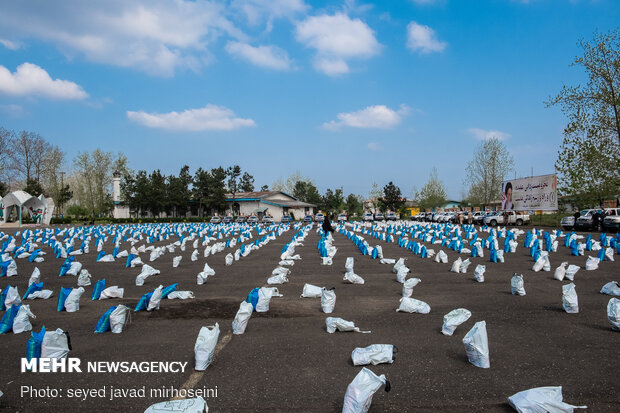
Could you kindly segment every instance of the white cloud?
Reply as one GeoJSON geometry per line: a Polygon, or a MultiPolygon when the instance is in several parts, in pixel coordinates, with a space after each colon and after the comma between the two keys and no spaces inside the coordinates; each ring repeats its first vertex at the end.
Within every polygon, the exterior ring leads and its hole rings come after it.
{"type": "Polygon", "coordinates": [[[236,117],[233,111],[225,107],[209,104],[202,108],[196,109],[189,109],[180,113],[176,112],[162,113],[147,113],[143,111],[127,111],[127,117],[131,120],[148,127],[180,131],[201,131],[214,130],[225,131],[255,126],[255,122],[251,119],[245,119],[236,117]]]}
{"type": "Polygon", "coordinates": [[[309,7],[303,0],[234,0],[231,4],[232,8],[239,10],[244,14],[248,22],[252,25],[256,25],[264,21],[270,22],[277,18],[292,18],[300,13],[304,13],[309,7]]]}
{"type": "Polygon", "coordinates": [[[346,59],[355,58],[369,58],[379,53],[381,46],[376,39],[373,30],[365,23],[358,19],[352,19],[344,14],[339,13],[332,15],[312,16],[296,25],[295,34],[297,41],[317,51],[314,61],[314,68],[329,75],[348,73],[349,69],[346,59]]]}
{"type": "Polygon", "coordinates": [[[0,39],[0,44],[1,44],[6,48],[14,51],[19,49],[20,48],[20,44],[16,42],[11,41],[4,39],[0,39]]]}
{"type": "Polygon", "coordinates": [[[479,140],[487,140],[492,138],[496,138],[500,140],[505,140],[511,137],[511,135],[507,133],[496,130],[486,130],[478,128],[470,128],[466,131],[479,140]]]}
{"type": "Polygon", "coordinates": [[[339,113],[337,116],[338,120],[333,120],[322,125],[324,129],[333,130],[337,130],[345,126],[359,128],[371,128],[388,129],[397,125],[402,121],[402,117],[409,113],[409,109],[406,105],[402,105],[397,111],[391,109],[384,105],[374,105],[355,112],[345,113],[339,113]]]}
{"type": "Polygon", "coordinates": [[[367,145],[368,149],[372,151],[379,151],[383,150],[383,146],[378,143],[374,142],[369,142],[367,145]]]}
{"type": "Polygon", "coordinates": [[[259,46],[255,47],[245,43],[237,42],[229,42],[226,46],[226,51],[232,55],[248,61],[253,64],[262,67],[278,70],[286,70],[290,69],[292,63],[285,51],[275,46],[259,46]]]}
{"type": "Polygon", "coordinates": [[[87,98],[88,94],[77,84],[68,80],[52,79],[45,70],[38,66],[30,63],[22,63],[13,74],[6,68],[0,65],[0,93],[16,96],[25,96],[32,95],[61,100],[79,100],[87,98]]]}
{"type": "Polygon", "coordinates": [[[207,47],[223,33],[238,39],[246,38],[224,15],[226,11],[224,5],[208,1],[164,0],[115,0],[97,1],[67,0],[60,2],[52,2],[44,0],[27,1],[4,1],[0,15],[0,38],[23,39],[37,39],[54,45],[69,58],[80,56],[94,62],[136,69],[156,76],[172,76],[180,67],[196,70],[212,58],[207,47]]]}
{"type": "Polygon", "coordinates": [[[434,30],[427,26],[418,24],[418,23],[411,21],[407,27],[407,47],[414,51],[418,51],[422,53],[441,52],[446,48],[447,43],[438,40],[434,30]]]}

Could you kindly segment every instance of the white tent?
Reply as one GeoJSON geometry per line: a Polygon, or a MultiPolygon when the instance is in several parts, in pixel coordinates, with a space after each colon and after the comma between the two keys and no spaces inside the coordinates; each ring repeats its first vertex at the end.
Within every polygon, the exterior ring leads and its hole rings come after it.
{"type": "Polygon", "coordinates": [[[6,222],[8,212],[12,207],[16,206],[18,210],[20,226],[21,224],[23,207],[26,208],[31,217],[38,223],[42,223],[46,210],[46,204],[38,198],[31,195],[24,191],[13,191],[5,196],[2,200],[3,218],[6,222]]]}

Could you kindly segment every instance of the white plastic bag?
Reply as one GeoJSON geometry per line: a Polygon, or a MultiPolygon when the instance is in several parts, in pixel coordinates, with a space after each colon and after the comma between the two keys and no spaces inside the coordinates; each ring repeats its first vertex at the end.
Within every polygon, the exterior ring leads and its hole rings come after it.
{"type": "Polygon", "coordinates": [[[124,292],[124,288],[120,288],[117,286],[106,287],[100,294],[99,300],[115,298],[123,298],[124,292]]]}
{"type": "Polygon", "coordinates": [[[197,338],[194,349],[195,355],[195,370],[200,371],[204,371],[212,362],[216,345],[220,334],[219,324],[217,323],[213,326],[206,326],[202,327],[197,338]]]}
{"type": "Polygon", "coordinates": [[[394,265],[392,269],[392,272],[396,274],[403,269],[403,268],[407,270],[404,272],[408,272],[410,271],[408,267],[406,267],[404,263],[405,259],[403,258],[399,258],[399,259],[394,265]]]}
{"type": "Polygon", "coordinates": [[[7,310],[13,306],[14,305],[19,305],[21,302],[21,298],[19,294],[17,286],[9,286],[9,288],[5,297],[5,299],[4,303],[7,310]]]}
{"type": "Polygon", "coordinates": [[[321,297],[323,288],[314,285],[308,284],[306,283],[303,288],[302,294],[301,294],[300,298],[317,298],[321,297]]]}
{"type": "Polygon", "coordinates": [[[396,260],[394,259],[386,258],[382,258],[380,261],[381,264],[395,264],[396,260]]]}
{"type": "Polygon", "coordinates": [[[228,254],[227,254],[225,258],[225,262],[226,266],[231,266],[233,264],[234,258],[232,254],[230,253],[228,254]]]}
{"type": "Polygon", "coordinates": [[[563,293],[562,300],[564,310],[568,313],[579,313],[578,299],[577,292],[576,294],[575,284],[571,283],[563,286],[562,289],[563,293]]]}
{"type": "Polygon", "coordinates": [[[588,406],[575,406],[563,402],[562,386],[556,387],[544,387],[534,388],[516,393],[508,398],[510,405],[519,413],[573,413],[574,409],[584,409],[588,406]]]}
{"type": "Polygon", "coordinates": [[[479,321],[472,328],[465,336],[462,341],[463,341],[469,362],[474,365],[481,368],[489,368],[490,366],[488,339],[485,321],[479,321]]]}
{"type": "Polygon", "coordinates": [[[443,319],[442,334],[449,336],[452,336],[456,328],[467,320],[471,317],[471,313],[468,309],[460,308],[451,311],[445,315],[443,319]]]}
{"type": "Polygon", "coordinates": [[[363,333],[370,333],[370,331],[362,331],[357,327],[355,326],[354,322],[345,320],[341,318],[335,317],[327,317],[325,321],[326,321],[326,328],[327,332],[331,334],[336,331],[345,332],[350,332],[348,331],[363,333]]]}
{"type": "Polygon", "coordinates": [[[394,346],[389,344],[375,344],[362,348],[355,348],[351,355],[354,366],[367,365],[369,364],[376,365],[384,363],[391,364],[394,362],[394,346]]]}
{"type": "Polygon", "coordinates": [[[198,250],[195,249],[192,254],[191,257],[191,261],[197,261],[198,259],[198,250]]]}
{"type": "Polygon", "coordinates": [[[403,291],[402,293],[403,297],[411,297],[413,292],[413,288],[421,282],[421,279],[417,278],[410,278],[403,283],[403,291]]]}
{"type": "Polygon", "coordinates": [[[182,300],[191,299],[195,298],[194,293],[191,291],[174,291],[170,293],[169,293],[167,297],[169,299],[180,299],[182,300]]]}
{"type": "Polygon", "coordinates": [[[207,280],[209,276],[211,276],[215,275],[215,271],[207,264],[209,263],[205,263],[202,273],[201,271],[197,276],[197,284],[200,285],[204,284],[207,280]]]}
{"type": "Polygon", "coordinates": [[[564,262],[555,270],[554,275],[554,279],[561,281],[563,280],[566,274],[566,268],[568,264],[568,262],[564,262]]]}
{"type": "Polygon", "coordinates": [[[68,338],[65,332],[61,328],[54,331],[46,331],[41,346],[41,358],[53,358],[57,359],[66,358],[69,352],[68,338]]]}
{"type": "Polygon", "coordinates": [[[250,303],[244,301],[240,303],[240,307],[232,323],[233,334],[238,335],[243,334],[245,331],[248,323],[253,311],[253,305],[250,303]]]}
{"type": "Polygon", "coordinates": [[[602,287],[600,293],[615,296],[619,296],[620,298],[620,287],[616,281],[612,281],[607,283],[602,287]]]}
{"type": "Polygon", "coordinates": [[[407,297],[400,298],[400,303],[399,308],[395,311],[400,312],[417,313],[424,314],[428,314],[431,310],[430,306],[426,303],[422,301],[415,299],[407,297]]]}
{"type": "Polygon", "coordinates": [[[53,295],[53,291],[44,289],[45,290],[36,291],[33,293],[29,294],[27,298],[28,300],[32,300],[38,298],[44,299],[48,299],[53,295]]]}
{"type": "Polygon", "coordinates": [[[323,312],[328,314],[333,312],[335,306],[336,300],[336,294],[334,288],[328,290],[323,287],[321,297],[321,304],[323,312]]]}
{"type": "Polygon", "coordinates": [[[274,289],[270,288],[261,287],[258,292],[258,301],[256,305],[256,312],[265,312],[269,311],[269,307],[270,301],[274,293],[274,289]]]}
{"type": "Polygon", "coordinates": [[[88,286],[91,285],[91,274],[86,269],[82,269],[80,272],[77,283],[78,287],[88,286]]]}
{"type": "Polygon", "coordinates": [[[163,285],[161,285],[153,291],[153,293],[150,298],[149,302],[147,306],[147,311],[151,311],[155,309],[159,310],[162,296],[163,285]]]}
{"type": "Polygon", "coordinates": [[[146,264],[144,265],[143,265],[141,273],[137,276],[136,281],[136,286],[140,286],[144,285],[144,281],[150,276],[160,274],[160,271],[146,264]]]}
{"type": "Polygon", "coordinates": [[[389,391],[390,387],[384,375],[378,376],[368,369],[364,367],[356,376],[347,388],[344,400],[342,413],[367,413],[372,403],[372,398],[374,394],[382,385],[386,385],[386,391],[389,391]]]}
{"type": "Polygon", "coordinates": [[[478,264],[475,269],[474,274],[476,281],[480,282],[484,282],[484,275],[486,268],[486,266],[481,264],[478,264]]]}
{"type": "Polygon", "coordinates": [[[332,257],[322,257],[322,261],[321,265],[332,265],[332,257]]]}
{"type": "Polygon", "coordinates": [[[278,285],[283,284],[288,282],[288,278],[283,274],[279,274],[268,278],[267,283],[267,284],[272,285],[278,285]]]}
{"type": "Polygon", "coordinates": [[[81,270],[82,269],[82,265],[81,263],[77,261],[73,261],[70,266],[70,269],[66,272],[66,276],[67,275],[77,276],[81,270]]]}
{"type": "Polygon", "coordinates": [[[596,257],[594,257],[588,256],[585,269],[589,271],[595,270],[598,269],[598,266],[600,262],[600,259],[596,257]]]}
{"type": "Polygon", "coordinates": [[[541,254],[537,260],[534,264],[532,268],[533,271],[538,272],[541,270],[548,271],[550,271],[550,264],[548,256],[541,253],[541,254]]]}
{"type": "Polygon", "coordinates": [[[127,315],[129,312],[129,308],[124,305],[118,305],[116,309],[112,311],[109,316],[109,320],[111,329],[111,332],[117,334],[122,332],[124,328],[127,319],[127,315]]]}
{"type": "Polygon", "coordinates": [[[65,308],[66,312],[75,312],[79,311],[79,302],[82,295],[85,291],[83,287],[73,288],[67,297],[65,303],[65,308]]]}
{"type": "Polygon", "coordinates": [[[396,275],[396,280],[401,283],[404,283],[407,276],[408,271],[409,273],[409,268],[408,268],[404,266],[400,267],[396,275]]]}
{"type": "Polygon", "coordinates": [[[352,257],[347,257],[345,265],[346,272],[353,272],[354,268],[354,258],[352,257]]]}
{"type": "Polygon", "coordinates": [[[609,247],[607,247],[605,251],[605,260],[614,261],[614,252],[613,248],[609,247]]]}
{"type": "Polygon", "coordinates": [[[515,295],[525,296],[526,294],[524,287],[524,283],[523,276],[515,273],[511,279],[511,292],[514,296],[515,295]]]}
{"type": "Polygon", "coordinates": [[[22,304],[19,309],[14,319],[12,329],[14,334],[22,333],[23,332],[32,330],[32,326],[30,322],[29,318],[37,318],[30,310],[30,306],[26,304],[22,304]]]}
{"type": "Polygon", "coordinates": [[[460,273],[461,269],[462,262],[462,258],[460,257],[453,262],[453,263],[450,271],[456,273],[460,273]]]}
{"type": "Polygon", "coordinates": [[[440,250],[438,254],[435,257],[435,262],[440,263],[444,263],[444,264],[448,262],[448,257],[446,253],[442,250],[440,250]]]}
{"type": "Polygon", "coordinates": [[[579,271],[580,267],[576,265],[569,265],[565,273],[565,278],[571,281],[575,280],[574,279],[575,274],[579,271]]]}
{"type": "Polygon", "coordinates": [[[612,329],[620,331],[620,299],[615,298],[611,298],[607,306],[607,313],[609,322],[612,324],[612,329]]]}
{"type": "MultiPolygon", "coordinates": [[[[173,258],[173,268],[177,268],[179,265],[182,259],[182,256],[177,256],[173,258]]],[[[229,265],[231,264],[226,264],[229,265]]]]}
{"type": "Polygon", "coordinates": [[[29,280],[28,285],[29,286],[34,283],[36,283],[40,282],[40,271],[36,266],[32,273],[29,280]]]}
{"type": "Polygon", "coordinates": [[[461,263],[460,268],[460,272],[462,273],[466,273],[469,266],[470,266],[471,262],[469,258],[467,258],[461,263]]]}
{"type": "Polygon", "coordinates": [[[365,282],[363,278],[356,274],[352,271],[345,273],[344,279],[342,280],[347,281],[353,284],[364,284],[365,282]]]}
{"type": "Polygon", "coordinates": [[[157,403],[150,406],[146,409],[144,413],[208,413],[209,410],[206,402],[201,396],[196,398],[178,400],[174,400],[157,403]]]}

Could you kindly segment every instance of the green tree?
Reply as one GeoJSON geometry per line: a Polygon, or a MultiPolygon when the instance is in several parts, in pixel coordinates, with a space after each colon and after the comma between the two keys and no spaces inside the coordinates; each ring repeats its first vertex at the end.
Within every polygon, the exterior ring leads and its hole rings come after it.
{"type": "Polygon", "coordinates": [[[160,213],[165,211],[168,204],[168,200],[167,196],[168,188],[166,181],[166,179],[160,170],[154,170],[149,177],[149,182],[147,188],[147,199],[148,205],[146,209],[150,211],[155,217],[160,215],[160,213]]]}
{"type": "Polygon", "coordinates": [[[446,203],[447,197],[445,188],[441,180],[439,179],[437,169],[433,168],[431,171],[428,182],[423,186],[420,192],[420,200],[419,198],[420,207],[424,209],[431,208],[436,208],[446,203]]]}
{"type": "Polygon", "coordinates": [[[40,195],[44,192],[43,188],[40,184],[39,182],[34,179],[27,179],[26,184],[26,188],[25,186],[24,191],[36,197],[40,195]]]}
{"type": "Polygon", "coordinates": [[[172,211],[172,215],[176,217],[180,212],[185,214],[189,205],[191,198],[191,191],[190,186],[192,183],[193,179],[189,171],[189,166],[185,165],[181,168],[178,176],[172,175],[168,176],[167,181],[167,186],[166,211],[172,211]]]}
{"type": "Polygon", "coordinates": [[[268,185],[263,185],[262,187],[261,185],[260,191],[269,191],[269,189],[268,185]]]}
{"type": "Polygon", "coordinates": [[[240,190],[244,192],[253,192],[254,190],[254,177],[245,171],[240,180],[239,185],[240,190]]]}
{"type": "Polygon", "coordinates": [[[572,203],[581,208],[596,206],[602,206],[604,200],[614,198],[620,191],[620,146],[612,135],[601,135],[596,133],[600,131],[597,127],[590,131],[590,135],[579,130],[572,130],[568,127],[565,133],[565,138],[559,151],[556,163],[556,170],[558,174],[558,191],[560,195],[568,196],[572,203]]]}
{"type": "Polygon", "coordinates": [[[319,206],[322,202],[322,198],[317,188],[311,181],[307,180],[302,180],[296,182],[293,189],[292,195],[300,201],[309,203],[319,206]]]}
{"type": "Polygon", "coordinates": [[[358,196],[350,193],[346,199],[346,210],[349,215],[358,215],[358,216],[362,214],[363,205],[362,204],[361,197],[358,196]]]}
{"type": "Polygon", "coordinates": [[[327,189],[320,205],[322,210],[329,214],[338,213],[344,209],[345,209],[345,206],[343,194],[343,190],[340,188],[335,190],[327,189]]]}
{"type": "Polygon", "coordinates": [[[383,194],[381,190],[376,182],[373,182],[371,189],[369,192],[369,200],[372,207],[375,212],[379,209],[379,199],[383,194]]]}
{"type": "Polygon", "coordinates": [[[501,199],[501,184],[508,172],[514,170],[514,160],[503,143],[497,138],[492,138],[481,142],[475,151],[474,157],[468,164],[466,168],[466,176],[465,180],[469,187],[469,193],[468,198],[473,204],[482,205],[487,205],[493,201],[501,199]]]}
{"type": "Polygon", "coordinates": [[[405,201],[402,197],[401,191],[399,187],[395,186],[391,180],[383,189],[383,194],[378,200],[380,209],[385,212],[386,210],[390,210],[394,212],[398,211],[402,205],[404,205],[405,201]]]}
{"type": "Polygon", "coordinates": [[[559,94],[546,102],[548,106],[559,105],[564,113],[568,116],[570,125],[573,130],[579,129],[589,136],[611,136],[620,143],[620,30],[616,29],[606,34],[595,33],[594,38],[591,43],[581,39],[579,44],[583,50],[583,55],[576,57],[571,66],[583,67],[588,77],[588,83],[583,86],[564,86],[559,94]]]}

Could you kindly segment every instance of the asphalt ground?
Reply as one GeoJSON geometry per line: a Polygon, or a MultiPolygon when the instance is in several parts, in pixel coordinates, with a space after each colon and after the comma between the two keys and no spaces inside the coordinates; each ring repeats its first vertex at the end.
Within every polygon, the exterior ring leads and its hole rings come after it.
{"type": "MultiPolygon", "coordinates": [[[[351,350],[373,344],[393,344],[399,349],[394,363],[368,367],[377,374],[385,374],[393,389],[389,393],[379,390],[374,397],[370,412],[415,412],[513,411],[506,398],[519,391],[542,386],[563,386],[565,402],[588,406],[591,412],[620,412],[619,332],[612,331],[605,312],[610,296],[598,293],[605,282],[620,281],[620,262],[602,262],[597,271],[585,271],[586,257],[573,257],[560,241],[558,252],[550,254],[552,272],[532,272],[533,261],[520,236],[516,254],[505,254],[505,263],[490,263],[486,249],[484,258],[473,258],[467,274],[455,274],[448,271],[458,254],[445,248],[450,263],[442,264],[416,256],[395,244],[365,237],[371,245],[382,245],[385,258],[406,258],[406,264],[422,282],[414,288],[413,297],[428,303],[432,311],[426,315],[395,312],[403,291],[391,267],[362,254],[348,238],[336,233],[334,243],[338,250],[331,266],[323,266],[316,245],[319,239],[315,226],[297,252],[303,258],[294,264],[288,283],[277,287],[284,297],[272,299],[268,313],[253,313],[244,335],[232,335],[231,321],[251,288],[263,286],[280,259],[280,251],[296,232],[291,230],[228,267],[224,257],[236,247],[203,259],[203,247],[199,247],[199,260],[191,263],[192,248],[165,254],[151,264],[146,253],[142,260],[160,270],[162,274],[148,278],[141,288],[134,284],[140,268],[127,269],[123,258],[111,263],[97,263],[94,242],[90,254],[76,257],[93,276],[76,313],[55,312],[59,287],[76,287],[77,277],[57,276],[62,260],[55,258],[45,246],[45,262],[37,264],[18,259],[18,277],[0,278],[0,288],[16,284],[23,296],[35,265],[41,270],[41,282],[55,293],[49,300],[26,300],[37,319],[31,320],[34,330],[62,328],[70,333],[72,349],[68,356],[88,361],[169,361],[189,363],[184,373],[20,373],[20,359],[25,356],[29,333],[0,335],[0,412],[63,411],[141,411],[168,398],[150,397],[150,389],[181,388],[211,389],[206,400],[211,412],[230,411],[324,412],[341,411],[346,388],[362,367],[352,366],[351,350]],[[95,322],[112,305],[125,304],[133,308],[143,293],[177,282],[180,290],[193,290],[195,300],[162,300],[160,311],[134,313],[123,334],[94,334],[95,322]],[[489,342],[491,367],[485,370],[469,364],[461,339],[477,321],[486,320],[489,342]],[[194,344],[200,328],[218,323],[221,331],[215,359],[204,373],[194,373],[194,344]],[[564,261],[583,267],[575,276],[580,313],[568,314],[562,310],[562,285],[569,283],[553,280],[553,270],[564,261]],[[326,315],[321,310],[320,299],[299,298],[305,283],[335,288],[337,299],[334,314],[326,315]],[[472,318],[457,328],[452,338],[440,333],[444,315],[457,307],[471,310],[472,318]],[[126,289],[123,299],[90,301],[94,281],[106,277],[106,286],[117,285],[126,289]],[[343,317],[371,334],[325,332],[326,316],[343,317]],[[363,286],[343,282],[345,258],[355,257],[355,272],[366,280],[363,286]],[[527,296],[511,295],[510,279],[515,272],[524,275],[527,296]],[[105,397],[69,398],[68,391],[76,389],[104,389],[105,397]],[[217,273],[202,286],[196,285],[196,274],[201,271],[206,261],[217,273]],[[57,389],[62,397],[39,397],[32,393],[21,394],[24,386],[38,390],[57,389]],[[146,395],[110,397],[111,389],[145,389],[146,395]],[[472,271],[479,263],[486,265],[485,283],[475,282],[472,271]],[[178,268],[172,268],[173,256],[184,256],[178,268]]],[[[426,245],[438,252],[442,247],[426,245]]],[[[168,245],[174,239],[154,245],[168,245]]],[[[111,242],[104,249],[111,252],[111,242]]],[[[130,249],[126,242],[120,249],[130,249]]]]}

